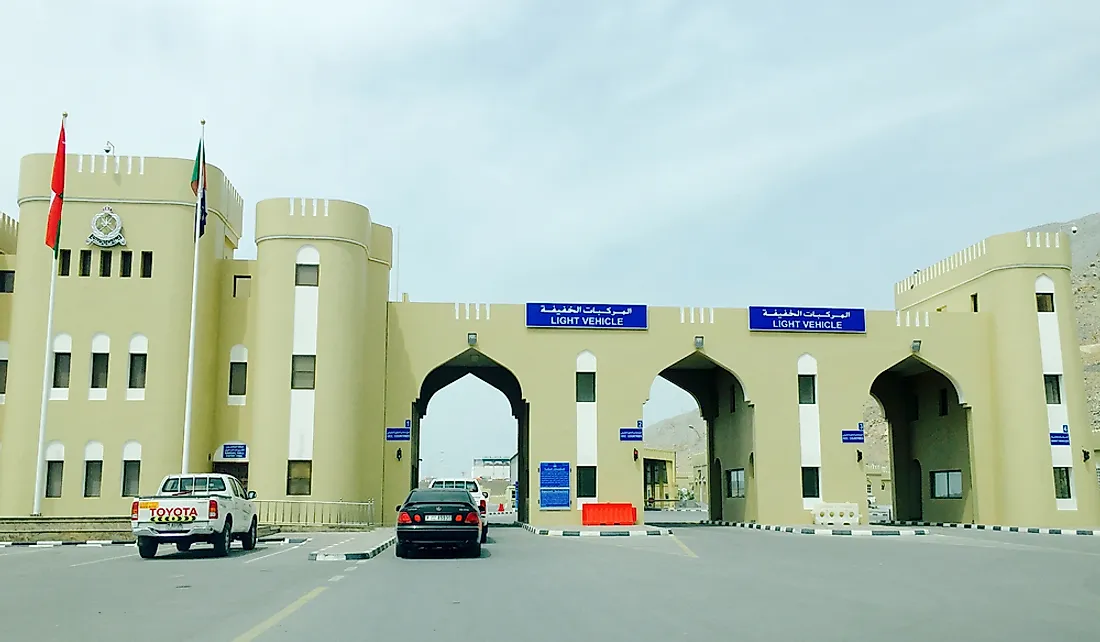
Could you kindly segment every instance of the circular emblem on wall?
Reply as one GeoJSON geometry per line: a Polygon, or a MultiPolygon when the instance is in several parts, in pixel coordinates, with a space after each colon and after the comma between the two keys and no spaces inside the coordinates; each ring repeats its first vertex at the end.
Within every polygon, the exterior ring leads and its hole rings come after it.
{"type": "Polygon", "coordinates": [[[126,241],[123,235],[122,219],[110,206],[106,206],[94,216],[91,222],[91,233],[87,240],[91,244],[101,247],[109,247],[125,245],[126,241]]]}

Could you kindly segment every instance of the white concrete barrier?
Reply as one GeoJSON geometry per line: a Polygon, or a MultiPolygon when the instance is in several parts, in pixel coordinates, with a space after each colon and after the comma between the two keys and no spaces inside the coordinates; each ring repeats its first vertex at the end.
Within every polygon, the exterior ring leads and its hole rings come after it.
{"type": "Polygon", "coordinates": [[[840,525],[849,526],[858,525],[860,520],[860,515],[858,506],[854,503],[821,503],[814,510],[814,523],[822,525],[840,525]]]}

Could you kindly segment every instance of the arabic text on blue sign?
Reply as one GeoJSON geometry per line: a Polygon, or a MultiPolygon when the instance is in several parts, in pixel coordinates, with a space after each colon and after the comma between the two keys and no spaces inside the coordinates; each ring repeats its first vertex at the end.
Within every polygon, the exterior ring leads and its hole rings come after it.
{"type": "Polygon", "coordinates": [[[831,308],[773,307],[752,306],[748,307],[749,331],[841,333],[866,333],[866,317],[864,309],[831,308]]]}
{"type": "Polygon", "coordinates": [[[1071,445],[1070,440],[1070,435],[1067,433],[1050,433],[1050,445],[1055,446],[1067,446],[1071,445]]]}
{"type": "Polygon", "coordinates": [[[642,305],[576,304],[548,303],[526,303],[526,328],[562,328],[644,330],[648,328],[648,319],[647,306],[642,305]]]}
{"type": "Polygon", "coordinates": [[[386,428],[386,441],[409,441],[411,438],[411,428],[394,427],[386,428]]]}
{"type": "Polygon", "coordinates": [[[541,462],[539,468],[539,484],[540,488],[559,488],[570,489],[570,462],[541,462]]]}
{"type": "Polygon", "coordinates": [[[643,441],[643,429],[639,428],[620,428],[620,441],[635,441],[639,442],[643,441]]]}
{"type": "Polygon", "coordinates": [[[860,430],[841,430],[842,443],[865,443],[865,433],[860,430]]]}
{"type": "Polygon", "coordinates": [[[545,488],[541,488],[539,494],[540,509],[569,509],[571,505],[570,489],[545,488]]]}
{"type": "Polygon", "coordinates": [[[222,450],[222,457],[225,459],[245,459],[247,455],[247,446],[244,444],[224,444],[222,450]]]}

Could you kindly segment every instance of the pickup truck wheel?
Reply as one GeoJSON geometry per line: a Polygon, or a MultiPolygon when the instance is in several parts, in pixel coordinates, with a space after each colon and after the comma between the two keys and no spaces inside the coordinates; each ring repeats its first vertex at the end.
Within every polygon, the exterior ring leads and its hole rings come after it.
{"type": "Polygon", "coordinates": [[[190,550],[191,546],[191,542],[177,542],[176,547],[177,551],[182,552],[186,552],[190,550]]]}
{"type": "Polygon", "coordinates": [[[146,537],[139,537],[137,540],[137,546],[140,557],[144,559],[150,559],[155,557],[159,546],[158,542],[154,539],[146,537]]]}
{"type": "Polygon", "coordinates": [[[257,531],[258,530],[257,523],[257,519],[253,518],[249,530],[242,539],[242,548],[247,551],[255,550],[258,538],[257,531]]]}
{"type": "Polygon", "coordinates": [[[227,516],[222,533],[217,537],[213,543],[215,551],[215,555],[220,557],[227,556],[233,539],[232,534],[232,520],[227,516]]]}

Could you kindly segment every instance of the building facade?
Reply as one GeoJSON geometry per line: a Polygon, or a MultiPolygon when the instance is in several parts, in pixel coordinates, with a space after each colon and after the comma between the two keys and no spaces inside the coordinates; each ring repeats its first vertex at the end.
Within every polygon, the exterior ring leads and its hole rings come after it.
{"type": "MultiPolygon", "coordinates": [[[[281,197],[256,203],[256,260],[234,260],[242,229],[243,201],[219,168],[209,167],[209,221],[201,241],[191,471],[233,471],[264,499],[399,502],[419,477],[419,423],[434,392],[470,373],[500,389],[509,399],[518,430],[518,518],[536,525],[577,525],[588,502],[645,503],[640,418],[653,379],[658,373],[695,396],[707,425],[711,518],[766,523],[808,523],[821,503],[867,503],[859,420],[868,394],[880,401],[890,425],[894,514],[900,519],[1063,526],[1100,524],[1100,490],[1086,449],[1091,446],[1069,277],[1069,244],[1063,234],[1005,233],[978,242],[895,285],[896,311],[790,308],[679,308],[627,305],[428,303],[389,300],[392,236],[362,205],[338,200],[281,197]]],[[[0,409],[0,515],[27,515],[32,511],[43,375],[50,366],[44,515],[123,515],[135,493],[153,493],[160,478],[181,468],[191,292],[193,202],[190,159],[69,155],[54,329],[45,359],[51,253],[43,243],[53,154],[25,156],[20,167],[18,220],[0,224],[0,354],[5,370],[0,409]],[[92,226],[110,219],[121,223],[120,235],[92,240],[92,226]]]]}

